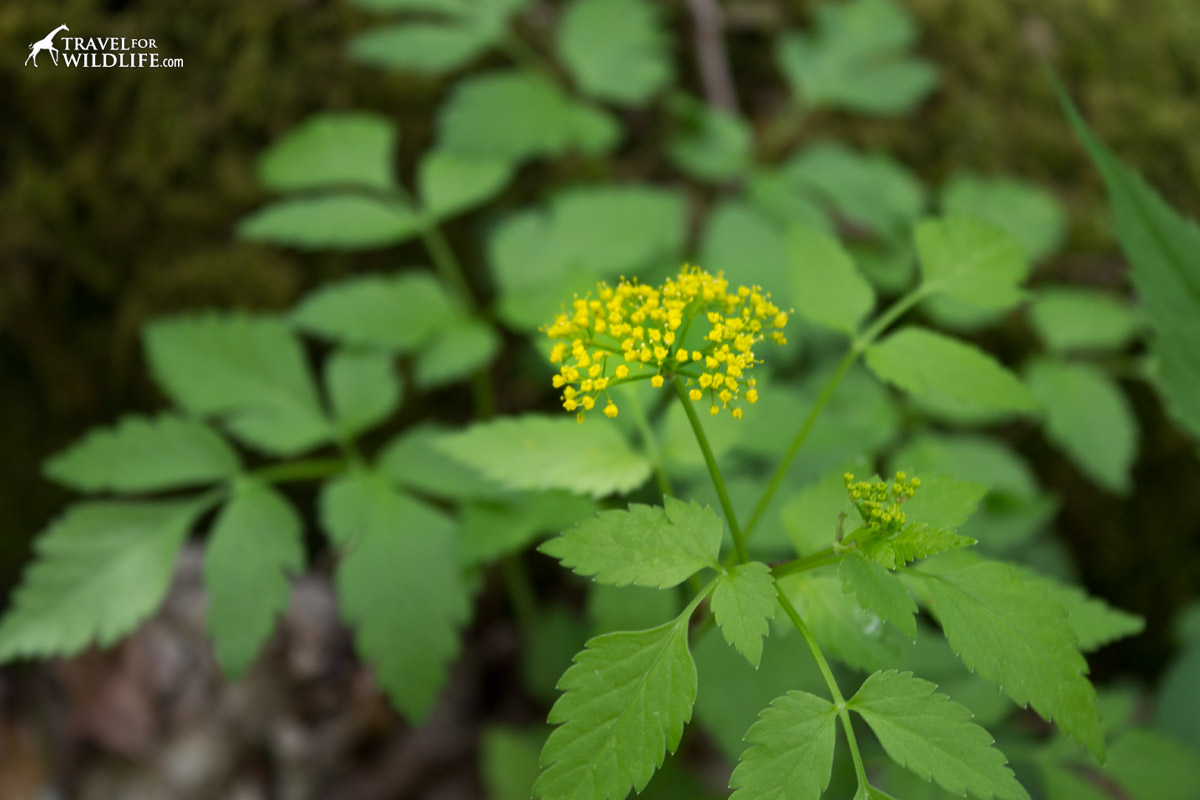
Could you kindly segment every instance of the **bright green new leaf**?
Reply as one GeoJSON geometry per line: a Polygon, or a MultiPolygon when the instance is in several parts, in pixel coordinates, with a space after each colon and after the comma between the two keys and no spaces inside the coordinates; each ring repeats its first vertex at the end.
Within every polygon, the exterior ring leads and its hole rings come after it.
{"type": "Polygon", "coordinates": [[[1055,722],[1061,730],[1088,748],[1100,762],[1104,759],[1105,746],[1095,692],[1087,678],[1088,666],[1078,649],[1066,611],[1042,582],[1027,579],[1017,568],[1006,564],[981,561],[963,567],[940,570],[934,561],[908,573],[920,578],[932,601],[934,611],[950,643],[967,668],[999,687],[1020,706],[1031,705],[1043,718],[1055,722]]]}
{"type": "Polygon", "coordinates": [[[399,244],[418,234],[422,223],[415,210],[402,200],[341,192],[309,197],[298,197],[274,202],[241,219],[237,226],[238,235],[244,239],[305,249],[358,250],[382,248],[399,244]]]}
{"type": "Polygon", "coordinates": [[[596,130],[606,116],[568,97],[563,90],[548,78],[536,73],[512,70],[487,73],[461,81],[441,111],[438,120],[439,148],[466,155],[520,161],[531,157],[557,155],[573,147],[589,149],[607,143],[611,132],[596,130]]]}
{"type": "Polygon", "coordinates": [[[597,497],[630,491],[642,485],[650,475],[651,467],[645,457],[635,452],[613,426],[597,423],[581,425],[568,416],[525,415],[478,423],[462,432],[444,437],[437,444],[444,452],[477,470],[493,482],[510,489],[561,489],[597,497]]]}
{"type": "Polygon", "coordinates": [[[558,726],[549,737],[541,756],[543,771],[534,786],[534,796],[548,800],[605,800],[626,797],[631,789],[641,793],[669,750],[672,754],[679,745],[685,724],[690,720],[697,689],[696,669],[689,651],[687,637],[689,612],[650,631],[611,633],[591,639],[558,684],[563,693],[550,711],[549,722],[558,726]]]}
{"type": "Polygon", "coordinates": [[[428,346],[418,355],[414,367],[414,377],[417,384],[424,388],[436,387],[451,383],[487,366],[494,358],[500,347],[500,340],[495,330],[487,323],[475,318],[465,318],[446,326],[428,346]]]}
{"type": "Polygon", "coordinates": [[[571,0],[563,12],[558,33],[558,50],[566,68],[584,93],[600,99],[624,105],[642,105],[671,80],[673,72],[669,49],[670,39],[659,23],[660,10],[654,3],[643,0],[571,0]]]}
{"type": "Polygon", "coordinates": [[[521,550],[539,535],[562,531],[595,514],[598,508],[592,500],[560,491],[518,494],[506,501],[476,502],[462,507],[462,557],[467,564],[485,563],[521,550]]]}
{"type": "Polygon", "coordinates": [[[764,637],[769,633],[769,620],[775,616],[776,590],[770,567],[760,562],[752,562],[734,567],[719,580],[711,599],[711,609],[726,641],[737,649],[757,669],[761,661],[764,637]]]}
{"type": "Polygon", "coordinates": [[[266,484],[249,480],[238,484],[232,497],[216,518],[205,549],[204,582],[209,598],[206,620],[218,661],[227,677],[238,677],[249,667],[274,629],[276,617],[287,609],[291,587],[286,573],[300,572],[305,567],[301,520],[284,496],[266,484]]]}
{"type": "Polygon", "coordinates": [[[401,401],[402,383],[395,370],[394,357],[390,354],[372,351],[342,349],[333,353],[325,363],[324,376],[332,420],[343,438],[351,438],[375,426],[394,412],[401,401]]]}
{"type": "Polygon", "coordinates": [[[857,270],[852,259],[833,236],[802,226],[792,226],[788,233],[789,276],[793,285],[794,302],[799,313],[808,319],[854,336],[862,320],[874,307],[874,290],[857,270]]]}
{"type": "Polygon", "coordinates": [[[436,331],[449,327],[459,315],[454,302],[436,279],[426,272],[414,271],[390,277],[368,276],[348,279],[319,288],[305,297],[292,313],[292,321],[303,331],[344,344],[382,349],[403,353],[415,351],[428,343],[436,331]]]}
{"type": "Polygon", "coordinates": [[[1028,412],[1036,409],[1036,402],[1029,390],[1022,382],[987,353],[971,345],[935,332],[915,327],[906,327],[867,349],[865,358],[868,366],[879,377],[919,399],[947,402],[985,411],[1008,412],[1028,412]]]}
{"type": "Polygon", "coordinates": [[[147,357],[157,382],[176,403],[193,414],[222,416],[227,427],[243,441],[271,454],[292,455],[328,440],[330,431],[300,340],[277,318],[236,313],[226,314],[209,313],[158,320],[147,325],[143,335],[147,357]]]}
{"type": "Polygon", "coordinates": [[[861,607],[874,613],[881,619],[892,624],[911,639],[916,639],[916,624],[915,615],[918,609],[902,582],[883,565],[852,552],[841,561],[839,568],[844,593],[854,593],[861,607]]]}
{"type": "Polygon", "coordinates": [[[209,498],[146,502],[94,502],[72,506],[35,541],[35,560],[27,567],[0,626],[0,663],[14,658],[71,655],[92,644],[109,647],[157,610],[166,593],[174,571],[176,556],[196,519],[213,503],[209,498]]]}
{"type": "Polygon", "coordinates": [[[974,218],[952,217],[938,220],[925,220],[917,226],[914,236],[923,278],[923,290],[931,296],[941,296],[984,310],[1004,310],[1019,304],[1025,295],[1019,286],[1029,274],[1030,262],[1020,242],[1001,228],[974,218]]]}
{"type": "Polygon", "coordinates": [[[747,733],[745,739],[751,745],[743,754],[730,779],[730,788],[735,789],[732,800],[818,800],[829,784],[836,738],[837,709],[826,700],[806,692],[793,690],[775,700],[765,709],[747,733]]]}
{"type": "Polygon", "coordinates": [[[891,759],[925,779],[935,781],[952,794],[964,796],[969,793],[984,800],[1028,800],[1029,796],[1006,765],[1007,759],[993,744],[993,739],[985,729],[970,721],[972,713],[965,707],[936,692],[936,684],[915,677],[909,672],[890,671],[873,673],[846,704],[868,723],[891,759]]]}
{"type": "Polygon", "coordinates": [[[465,25],[436,22],[405,22],[407,23],[372,28],[351,40],[347,52],[355,61],[392,70],[436,76],[467,66],[489,50],[493,42],[489,31],[465,25]]]}
{"type": "Polygon", "coordinates": [[[261,156],[258,163],[259,181],[268,189],[284,192],[323,188],[363,187],[368,189],[387,190],[393,187],[395,167],[393,155],[399,139],[396,129],[386,117],[362,112],[316,113],[272,144],[261,156]]]}
{"type": "Polygon", "coordinates": [[[513,165],[506,160],[466,156],[453,152],[433,151],[422,158],[417,167],[417,189],[422,211],[427,217],[440,220],[450,218],[490,199],[508,184],[514,173],[513,165]]]}
{"type": "Polygon", "coordinates": [[[853,0],[843,3],[817,7],[816,33],[812,36],[795,33],[784,35],[777,40],[776,60],[805,108],[836,108],[877,115],[898,115],[911,111],[938,83],[937,71],[931,63],[906,55],[918,36],[916,27],[902,6],[890,0],[853,0]]]}
{"type": "Polygon", "coordinates": [[[923,523],[931,527],[953,530],[961,527],[976,510],[988,491],[988,487],[974,482],[944,475],[921,475],[921,483],[914,496],[906,502],[903,508],[907,519],[911,522],[923,523]]]}
{"type": "Polygon", "coordinates": [[[910,562],[958,549],[972,546],[977,543],[974,539],[956,534],[946,529],[931,527],[923,523],[909,523],[898,533],[890,538],[873,540],[864,545],[862,552],[863,557],[890,570],[906,565],[910,562]]]}
{"type": "Polygon", "coordinates": [[[1020,241],[1028,258],[1035,263],[1052,255],[1061,247],[1067,231],[1066,217],[1062,206],[1052,194],[1036,184],[1009,177],[985,178],[969,172],[957,172],[942,188],[939,199],[942,214],[958,217],[974,217],[995,225],[1020,241]]]}
{"type": "Polygon", "coordinates": [[[487,479],[479,471],[468,466],[446,453],[438,446],[439,442],[454,431],[430,424],[422,424],[407,429],[394,438],[383,450],[376,465],[380,472],[399,486],[441,498],[456,500],[472,499],[497,501],[512,497],[512,493],[497,483],[487,479]]]}
{"type": "Polygon", "coordinates": [[[1061,286],[1038,289],[1029,310],[1029,319],[1039,337],[1049,350],[1061,352],[1080,350],[1110,351],[1123,349],[1141,334],[1143,320],[1127,300],[1106,290],[1061,286]]]}
{"type": "Polygon", "coordinates": [[[432,708],[447,677],[447,667],[459,650],[458,629],[467,619],[470,608],[457,557],[456,531],[451,520],[438,510],[390,487],[379,474],[352,472],[325,485],[320,498],[321,524],[342,555],[334,578],[342,617],[354,628],[357,653],[373,667],[377,681],[394,705],[413,723],[422,722],[432,708]]]}
{"type": "Polygon", "coordinates": [[[540,551],[561,561],[564,566],[602,583],[620,586],[631,584],[662,588],[677,585],[705,567],[720,570],[718,559],[722,535],[722,521],[709,508],[665,496],[664,507],[631,504],[627,510],[604,511],[540,545],[540,551]]]}
{"type": "Polygon", "coordinates": [[[128,416],[110,428],[96,428],[70,447],[50,458],[44,466],[45,475],[58,483],[83,491],[145,492],[217,482],[232,477],[241,469],[237,453],[219,435],[200,422],[164,413],[156,418],[128,416]]]}
{"type": "Polygon", "coordinates": [[[1127,167],[1093,134],[1060,85],[1058,92],[1071,122],[1103,176],[1116,219],[1116,232],[1132,266],[1131,277],[1144,305],[1147,320],[1152,331],[1151,352],[1156,360],[1155,381],[1171,413],[1195,436],[1200,436],[1200,228],[1173,210],[1139,175],[1127,167]]]}
{"type": "Polygon", "coordinates": [[[712,182],[729,180],[749,170],[752,164],[753,135],[746,120],[739,115],[720,109],[680,92],[667,98],[667,103],[682,128],[667,143],[666,155],[677,167],[698,180],[712,182]]]}
{"type": "Polygon", "coordinates": [[[1131,490],[1131,469],[1137,452],[1138,430],[1135,412],[1118,385],[1101,370],[1088,364],[1038,359],[1027,367],[1025,377],[1027,384],[1045,411],[1045,428],[1047,437],[1065,452],[1084,474],[1109,491],[1124,494],[1131,490]]]}

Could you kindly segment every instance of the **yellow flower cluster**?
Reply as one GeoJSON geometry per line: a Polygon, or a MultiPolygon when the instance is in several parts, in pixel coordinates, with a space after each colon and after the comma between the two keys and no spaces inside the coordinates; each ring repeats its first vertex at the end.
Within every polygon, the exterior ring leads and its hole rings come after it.
{"type": "Polygon", "coordinates": [[[550,338],[560,340],[552,348],[549,360],[560,367],[552,385],[562,389],[563,408],[576,412],[580,423],[603,395],[605,416],[616,417],[619,411],[607,390],[621,383],[649,379],[656,388],[680,375],[686,382],[691,400],[700,401],[708,394],[711,415],[729,407],[734,418],[742,418],[741,398],[753,405],[758,398],[755,379],[746,374],[757,362],[753,347],[767,337],[780,344],[787,343],[782,331],[789,317],[771,302],[770,295],[757,286],[732,289],[721,273],[713,275],[696,267],[684,266],[679,274],[656,288],[622,278],[614,288],[601,281],[595,292],[576,299],[544,329],[550,338]],[[687,337],[697,320],[708,326],[702,336],[687,337]]]}
{"type": "Polygon", "coordinates": [[[849,496],[867,526],[893,531],[898,530],[906,521],[906,516],[900,508],[905,501],[913,497],[921,482],[919,478],[910,478],[902,471],[896,473],[894,482],[874,481],[855,481],[853,473],[844,473],[843,478],[849,496]]]}

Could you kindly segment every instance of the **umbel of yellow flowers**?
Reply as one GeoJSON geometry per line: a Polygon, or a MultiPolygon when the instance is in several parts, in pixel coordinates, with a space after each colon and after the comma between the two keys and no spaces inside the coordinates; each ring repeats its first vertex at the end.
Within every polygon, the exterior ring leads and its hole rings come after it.
{"type": "Polygon", "coordinates": [[[544,331],[556,341],[549,359],[560,368],[552,383],[562,390],[563,408],[576,412],[579,421],[603,399],[603,413],[615,418],[619,411],[608,390],[622,383],[648,379],[656,389],[678,375],[686,381],[692,402],[708,398],[711,415],[727,409],[739,420],[742,415],[741,399],[753,405],[758,398],[755,379],[747,375],[758,362],[753,348],[767,337],[780,344],[787,343],[782,332],[789,317],[771,302],[770,295],[757,286],[731,288],[721,272],[714,275],[699,268],[685,265],[678,275],[655,287],[622,278],[614,288],[601,281],[594,293],[575,298],[570,309],[565,308],[544,331]]]}

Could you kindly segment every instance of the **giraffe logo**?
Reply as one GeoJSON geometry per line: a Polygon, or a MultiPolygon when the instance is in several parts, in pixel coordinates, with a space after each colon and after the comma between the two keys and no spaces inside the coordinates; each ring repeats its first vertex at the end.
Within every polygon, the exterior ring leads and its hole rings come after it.
{"type": "Polygon", "coordinates": [[[35,68],[38,67],[36,56],[41,50],[48,50],[56,67],[58,64],[58,58],[59,52],[54,43],[54,37],[61,31],[65,31],[70,32],[68,26],[64,24],[58,27],[42,39],[29,45],[30,49],[30,53],[25,62],[26,67],[31,59],[35,68]]]}

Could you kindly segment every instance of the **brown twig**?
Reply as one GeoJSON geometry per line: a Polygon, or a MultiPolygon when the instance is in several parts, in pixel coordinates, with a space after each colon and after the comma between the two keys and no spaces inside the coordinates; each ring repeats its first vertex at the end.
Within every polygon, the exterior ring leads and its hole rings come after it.
{"type": "Polygon", "coordinates": [[[738,113],[738,101],[724,40],[724,14],[717,0],[687,0],[695,24],[694,33],[694,45],[697,62],[706,98],[711,106],[733,113],[738,113]]]}

